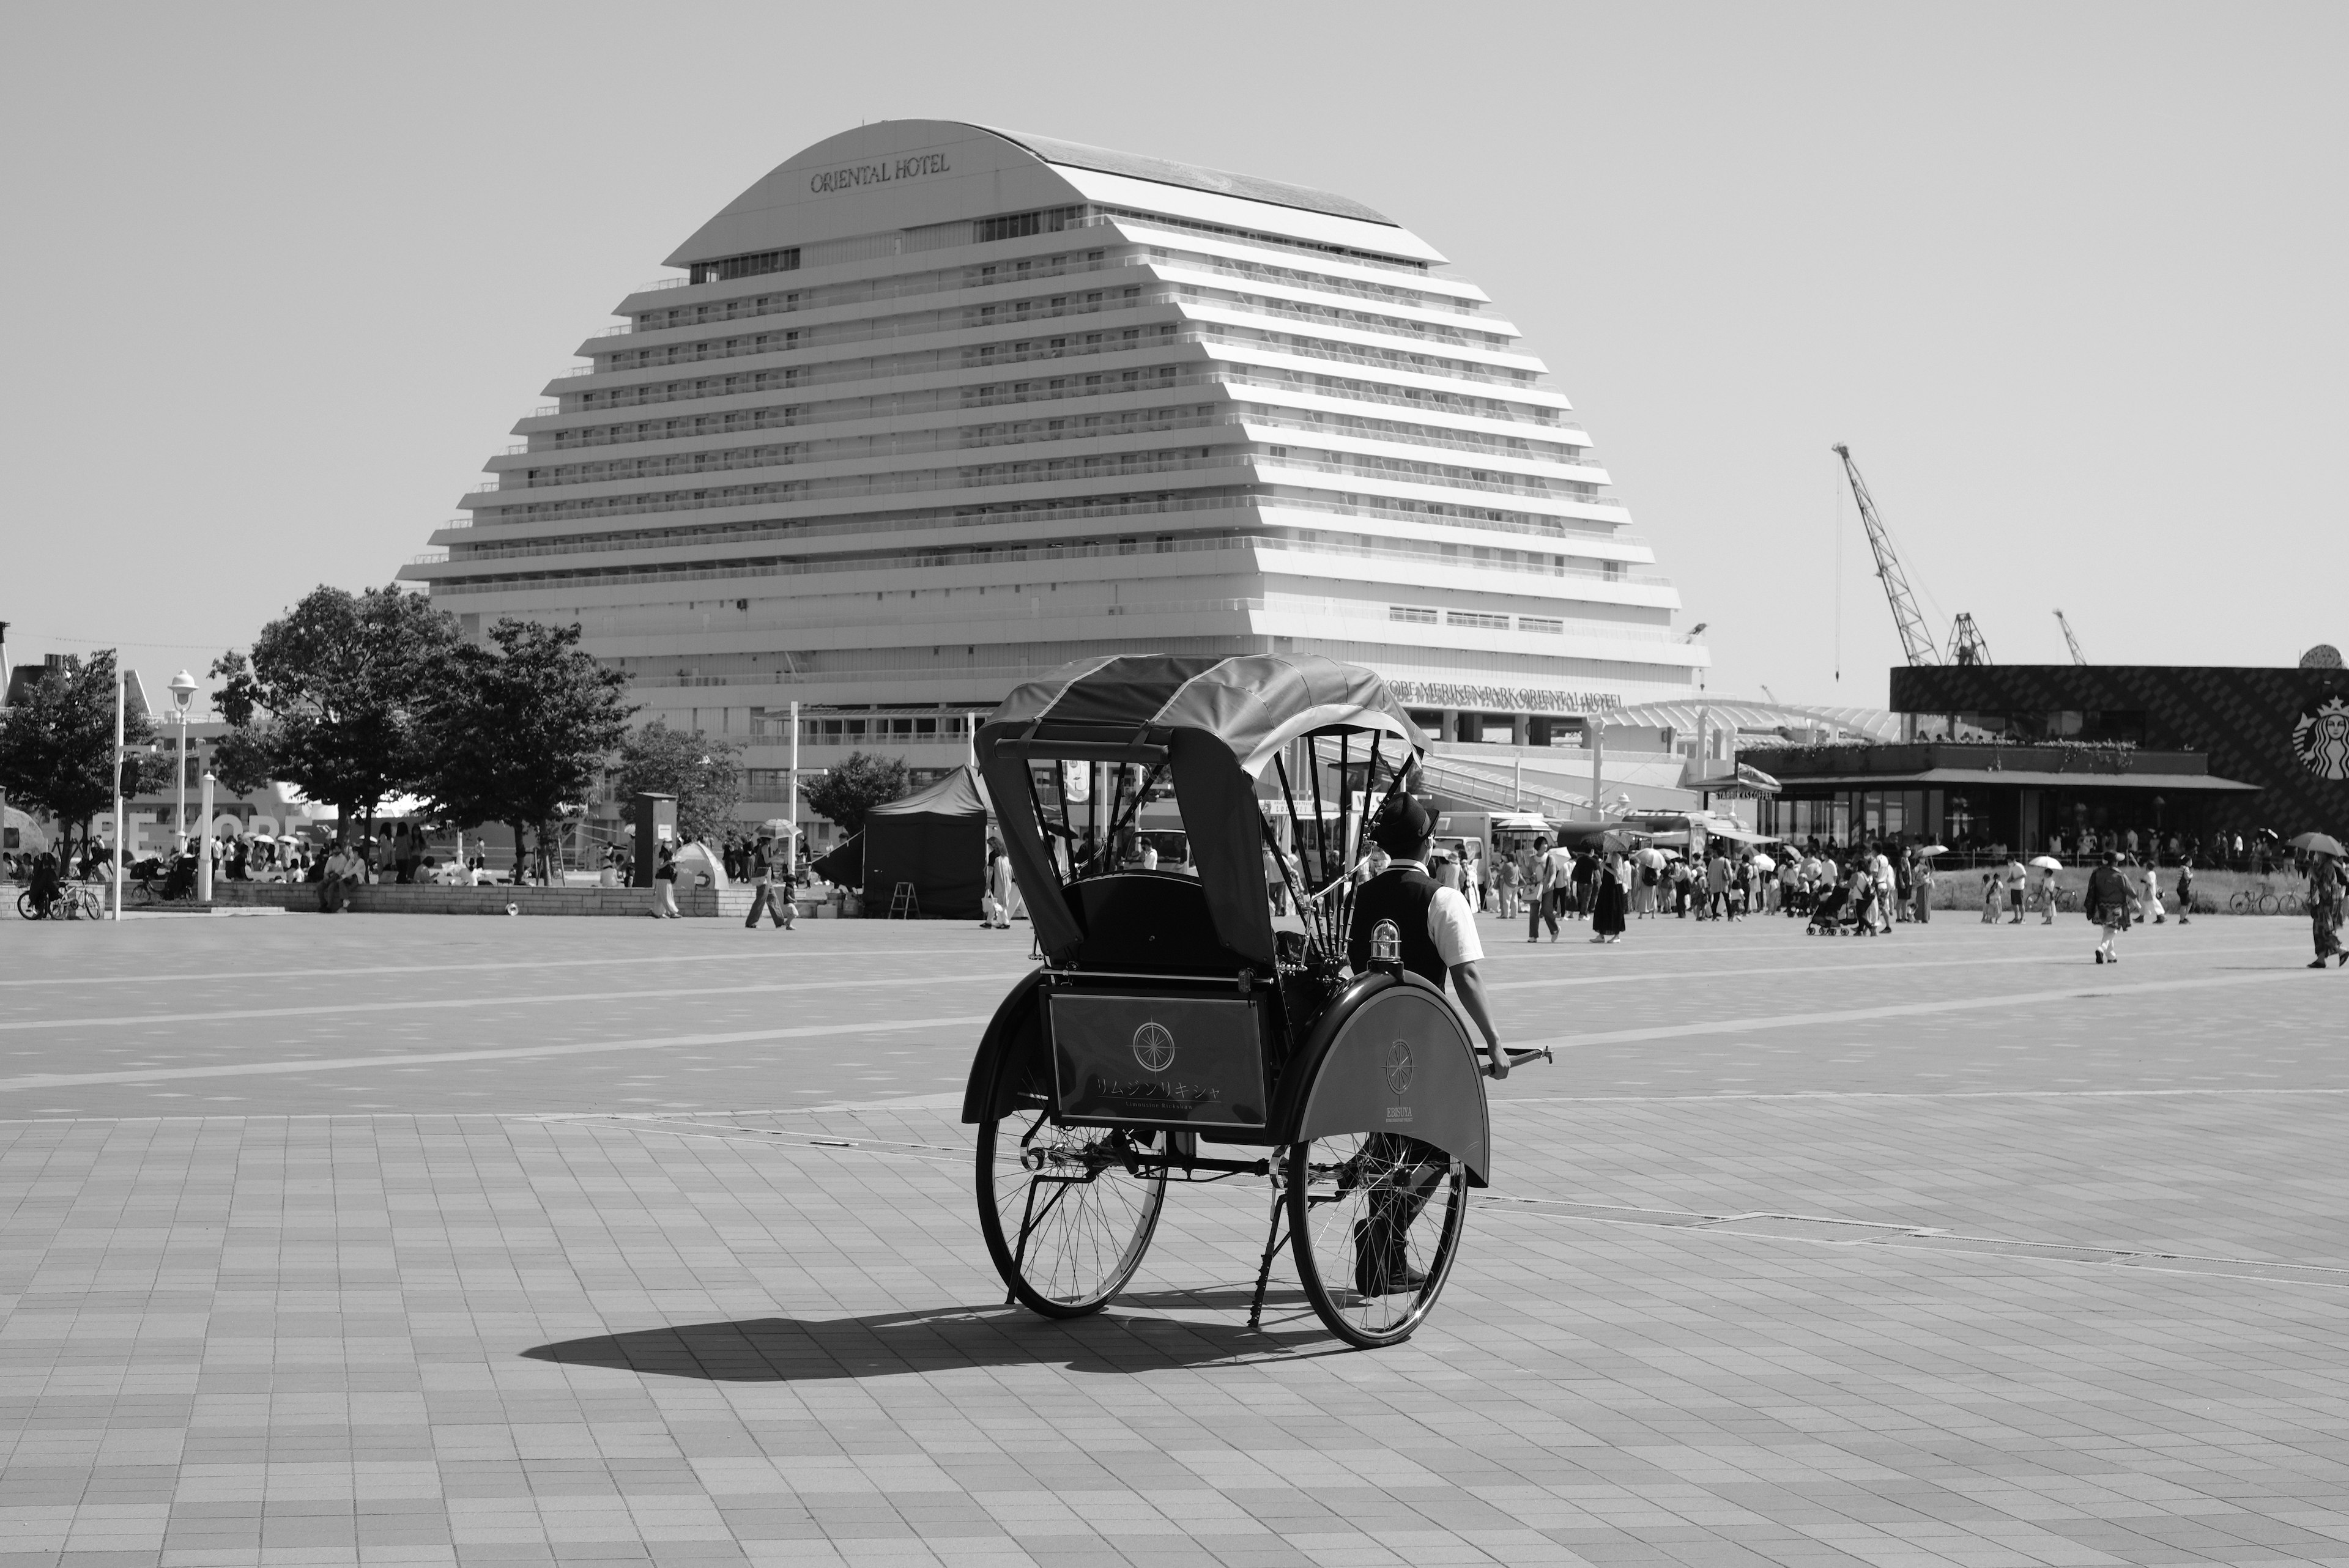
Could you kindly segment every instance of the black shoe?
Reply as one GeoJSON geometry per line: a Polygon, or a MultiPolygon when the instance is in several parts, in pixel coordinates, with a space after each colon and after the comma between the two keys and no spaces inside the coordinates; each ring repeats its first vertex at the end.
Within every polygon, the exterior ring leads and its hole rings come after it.
{"type": "Polygon", "coordinates": [[[2095,962],[2101,966],[2106,961],[2106,955],[2102,949],[2096,949],[2094,954],[2095,962]]]}
{"type": "Polygon", "coordinates": [[[2325,965],[2326,961],[2324,957],[2319,956],[2307,966],[2315,969],[2323,969],[2325,965]]]}
{"type": "Polygon", "coordinates": [[[1368,1298],[1423,1289],[1428,1276],[1409,1267],[1402,1236],[1390,1236],[1386,1246],[1375,1247],[1370,1244],[1373,1229],[1383,1229],[1375,1220],[1366,1219],[1357,1222],[1352,1232],[1357,1258],[1353,1278],[1357,1293],[1368,1298]]]}

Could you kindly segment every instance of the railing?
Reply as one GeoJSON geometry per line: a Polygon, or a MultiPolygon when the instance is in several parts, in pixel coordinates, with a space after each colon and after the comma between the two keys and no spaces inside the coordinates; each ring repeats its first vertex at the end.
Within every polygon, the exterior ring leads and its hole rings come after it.
{"type": "MultiPolygon", "coordinates": [[[[855,452],[810,451],[823,442],[801,439],[791,456],[779,456],[768,448],[697,452],[639,459],[605,459],[595,464],[567,464],[570,469],[591,466],[609,469],[613,463],[681,463],[688,466],[624,472],[576,473],[559,464],[551,475],[512,485],[511,471],[470,493],[503,490],[541,490],[690,477],[747,469],[981,450],[1073,439],[1102,439],[1182,430],[1268,425],[1323,438],[1375,438],[1300,422],[1283,423],[1244,414],[1226,414],[1038,430],[1017,430],[977,438],[947,428],[911,437],[854,438],[855,452]]],[[[1619,508],[1620,501],[1590,493],[1547,489],[1528,476],[1516,482],[1381,469],[1374,464],[1404,464],[1408,459],[1363,458],[1345,462],[1267,456],[1265,462],[1360,478],[1476,490],[1619,508]]],[[[1431,443],[1453,449],[1485,452],[1485,449],[1431,443]]],[[[1565,480],[1558,482],[1596,490],[1589,481],[1565,480]]],[[[1386,438],[1394,446],[1413,445],[1398,438],[1386,438]]],[[[1093,459],[1050,459],[1057,462],[1090,461],[1093,459]]],[[[755,429],[724,433],[753,436],[755,429]]],[[[1495,450],[1494,456],[1521,456],[1495,450]]],[[[768,428],[800,429],[799,425],[768,428]]]]}
{"type": "MultiPolygon", "coordinates": [[[[1442,403],[1351,386],[1332,389],[1299,384],[1263,375],[1251,375],[1246,368],[1221,368],[1214,378],[1230,386],[1259,387],[1354,402],[1366,402],[1426,412],[1432,407],[1470,418],[1495,418],[1493,415],[1482,409],[1446,409],[1442,403]]],[[[1570,430],[1578,434],[1588,434],[1579,427],[1550,422],[1539,417],[1549,411],[1536,407],[1534,425],[1544,429],[1570,430]]]]}
{"type": "MultiPolygon", "coordinates": [[[[611,397],[593,409],[581,408],[573,412],[599,412],[614,409],[864,381],[885,382],[905,375],[941,374],[1163,346],[1175,343],[1203,343],[1201,336],[1162,330],[1156,334],[1096,344],[1066,345],[1037,354],[977,358],[973,348],[910,351],[937,362],[927,366],[890,366],[884,356],[785,366],[777,371],[737,372],[735,376],[780,376],[764,386],[705,388],[692,386],[674,393],[649,382],[610,387],[611,397]]],[[[564,377],[592,374],[593,366],[566,371],[564,377]]],[[[778,354],[789,352],[771,348],[759,352],[778,354]]]]}
{"type": "MultiPolygon", "coordinates": [[[[925,551],[817,562],[776,562],[771,576],[818,575],[849,572],[895,571],[1096,558],[1112,555],[1221,552],[1247,550],[1274,550],[1307,555],[1391,561],[1425,567],[1444,567],[1656,586],[1671,584],[1670,577],[1531,562],[1506,562],[1444,552],[1288,539],[1270,535],[1241,534],[1120,542],[925,551]]],[[[507,546],[467,550],[454,560],[460,566],[482,561],[694,547],[730,548],[809,536],[807,531],[784,528],[746,531],[705,538],[640,536],[620,543],[588,540],[543,547],[507,546]]],[[[450,560],[448,551],[415,557],[414,564],[431,564],[450,560]]],[[[1552,630],[1522,625],[1521,630],[1552,630]]]]}
{"type": "Polygon", "coordinates": [[[1425,485],[1430,488],[1465,490],[1544,500],[1572,505],[1624,510],[1623,504],[1616,499],[1473,479],[1390,471],[1290,457],[1260,457],[1255,459],[1268,467],[1302,469],[1361,480],[1425,485]]]}
{"type": "MultiPolygon", "coordinates": [[[[1260,459],[1245,456],[1129,462],[1102,459],[1102,467],[1087,473],[968,475],[958,469],[916,470],[892,475],[845,476],[838,479],[780,481],[776,494],[691,497],[656,492],[597,500],[574,500],[543,503],[553,510],[526,520],[536,523],[605,516],[650,514],[761,504],[791,504],[883,495],[911,494],[1033,483],[1100,481],[1107,483],[1156,474],[1250,466],[1260,459]]],[[[689,474],[663,477],[689,481],[689,474]]],[[[495,491],[492,486],[467,497],[495,491]]]]}
{"type": "Polygon", "coordinates": [[[1464,766],[1455,760],[1430,755],[1422,758],[1422,777],[1433,789],[1491,809],[1514,811],[1529,806],[1546,815],[1563,817],[1570,810],[1590,810],[1589,799],[1551,789],[1464,766]]]}
{"type": "MultiPolygon", "coordinates": [[[[1251,614],[1292,614],[1375,624],[1382,631],[1354,634],[1361,640],[1378,640],[1394,624],[1385,601],[1285,593],[1195,599],[1079,602],[1071,593],[1055,595],[1048,616],[1044,597],[1030,593],[1009,604],[941,604],[931,611],[926,620],[958,625],[1133,617],[1196,616],[1251,614]]],[[[777,629],[792,633],[873,625],[880,617],[874,603],[860,596],[835,614],[794,610],[777,629]]],[[[1567,629],[1569,634],[1592,641],[1665,644],[1674,640],[1665,629],[1584,623],[1567,629]]],[[[1509,628],[1455,625],[1445,629],[1462,632],[1507,632],[1509,628]]],[[[690,677],[727,684],[730,677],[690,677]]]]}
{"type": "MultiPolygon", "coordinates": [[[[1256,387],[1401,408],[1423,414],[1433,409],[1470,418],[1495,418],[1484,408],[1448,408],[1441,393],[1432,397],[1413,397],[1351,383],[1330,388],[1252,371],[1256,367],[1217,366],[1211,370],[1161,378],[1147,388],[1104,386],[1033,387],[1021,393],[998,391],[963,398],[957,407],[1008,407],[1102,396],[1136,389],[1154,390],[1184,386],[1214,386],[1256,387]]],[[[523,418],[533,419],[574,416],[605,417],[610,410],[725,397],[746,397],[761,392],[789,391],[802,384],[795,381],[787,387],[684,393],[638,397],[594,408],[564,409],[560,404],[541,406],[523,418]]],[[[1535,427],[1588,436],[1584,428],[1555,418],[1556,410],[1529,406],[1535,427]]],[[[804,420],[808,423],[824,423],[871,417],[863,411],[804,420]]],[[[967,387],[940,389],[946,392],[969,392],[967,387]]]]}
{"type": "MultiPolygon", "coordinates": [[[[955,320],[937,320],[945,312],[934,312],[924,317],[893,318],[888,325],[856,321],[830,327],[794,329],[794,342],[730,344],[719,341],[666,346],[670,350],[692,349],[604,367],[605,374],[621,374],[662,370],[671,366],[782,353],[802,354],[851,345],[916,337],[937,336],[988,328],[1021,328],[1034,323],[1173,302],[1164,295],[1154,295],[1088,302],[976,321],[965,320],[963,311],[954,311],[955,320]]],[[[648,356],[664,351],[648,349],[640,352],[648,356]]]]}
{"type": "Polygon", "coordinates": [[[1185,303],[1244,314],[1295,321],[1342,331],[1353,331],[1441,344],[1458,349],[1504,354],[1511,351],[1487,339],[1500,337],[1499,334],[1482,334],[1474,340],[1464,330],[1414,322],[1403,317],[1379,317],[1372,319],[1352,319],[1336,307],[1312,307],[1288,302],[1246,298],[1227,299],[1209,296],[1196,285],[1174,284],[1175,297],[1185,303]]]}
{"type": "Polygon", "coordinates": [[[1485,373],[1431,356],[1412,356],[1399,352],[1382,355],[1316,342],[1299,344],[1291,334],[1289,342],[1257,342],[1217,336],[1206,339],[1218,345],[1364,366],[1399,374],[1419,375],[1524,390],[1538,387],[1538,373],[1524,371],[1504,375],[1485,373]],[[1436,359],[1433,364],[1413,363],[1418,358],[1436,359]]]}
{"type": "Polygon", "coordinates": [[[1502,444],[1497,438],[1480,442],[1463,436],[1439,436],[1429,432],[1441,428],[1429,426],[1409,436],[1400,432],[1349,428],[1336,420],[1319,423],[1289,415],[1250,412],[1228,416],[1230,422],[1295,430],[1329,438],[1383,441],[1393,445],[1434,447],[1524,461],[1554,463],[1563,467],[1593,468],[1586,449],[1574,455],[1561,458],[1537,451],[1522,450],[1502,444]]]}
{"type": "MultiPolygon", "coordinates": [[[[508,488],[540,490],[578,485],[622,483],[646,480],[688,479],[696,475],[753,469],[956,453],[1076,438],[1109,438],[1243,424],[1243,416],[1190,416],[1179,418],[973,438],[949,428],[906,437],[850,438],[861,449],[847,454],[808,450],[825,442],[803,440],[788,444],[797,449],[792,456],[744,455],[724,450],[640,461],[694,460],[695,466],[672,469],[567,476],[558,469],[555,477],[508,488]]],[[[753,429],[720,434],[757,435],[753,429]]],[[[781,426],[768,429],[802,429],[799,426],[781,426]]],[[[556,450],[578,451],[577,447],[556,450]]]]}
{"type": "MultiPolygon", "coordinates": [[[[1481,531],[1498,531],[1568,542],[1586,539],[1646,546],[1647,537],[1626,530],[1574,529],[1571,519],[1545,520],[1547,526],[1535,527],[1500,520],[1444,518],[1402,509],[1320,502],[1306,498],[1246,494],[1003,511],[898,518],[859,519],[844,522],[807,524],[798,530],[798,537],[824,537],[846,533],[874,534],[986,525],[1023,525],[1042,521],[1164,514],[1203,510],[1277,509],[1444,524],[1481,531]]],[[[651,581],[666,573],[620,574],[610,581],[651,581]]],[[[472,528],[472,519],[452,521],[450,528],[472,528]]],[[[466,591],[457,585],[443,585],[439,592],[466,591]]],[[[761,569],[752,568],[744,574],[757,574],[761,569]]]]}
{"type": "Polygon", "coordinates": [[[1339,255],[1307,245],[1286,245],[1275,239],[1235,231],[1222,232],[1203,224],[1195,226],[1166,217],[1111,211],[1081,221],[1089,226],[1097,223],[1113,223],[1123,226],[1159,230],[1176,236],[1196,232],[1218,242],[1268,250],[1278,253],[1301,253],[1327,264],[1350,266],[1392,273],[1423,280],[1430,275],[1427,268],[1351,254],[1339,255]]]}
{"type": "Polygon", "coordinates": [[[1147,258],[1154,263],[1234,278],[1256,284],[1299,288],[1359,298],[1393,307],[1453,310],[1455,314],[1471,315],[1480,313],[1483,303],[1439,294],[1426,294],[1417,290],[1384,287],[1268,264],[1252,266],[1203,254],[1154,252],[1147,258]]]}
{"type": "Polygon", "coordinates": [[[444,549],[423,552],[410,557],[410,564],[433,564],[445,563],[450,558],[450,552],[444,549]]]}

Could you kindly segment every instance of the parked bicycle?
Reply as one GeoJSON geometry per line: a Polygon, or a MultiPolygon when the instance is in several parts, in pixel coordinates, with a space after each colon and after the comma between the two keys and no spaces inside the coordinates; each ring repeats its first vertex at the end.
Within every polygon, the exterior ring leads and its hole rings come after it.
{"type": "Polygon", "coordinates": [[[185,885],[174,890],[168,877],[159,878],[150,875],[140,879],[131,885],[131,893],[136,903],[142,907],[162,904],[194,903],[197,898],[197,890],[191,880],[185,885]]]}
{"type": "Polygon", "coordinates": [[[17,913],[26,920],[102,920],[105,913],[104,900],[98,887],[78,883],[64,883],[47,903],[46,908],[37,903],[30,888],[19,892],[16,902],[17,913]]]}
{"type": "Polygon", "coordinates": [[[2237,891],[2228,900],[2229,912],[2236,914],[2297,915],[2306,913],[2304,900],[2299,892],[2263,884],[2237,891]]]}

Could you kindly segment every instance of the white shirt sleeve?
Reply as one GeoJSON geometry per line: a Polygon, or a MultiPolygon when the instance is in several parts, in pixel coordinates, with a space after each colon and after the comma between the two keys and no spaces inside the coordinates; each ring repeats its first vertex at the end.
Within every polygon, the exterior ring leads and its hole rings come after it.
{"type": "Polygon", "coordinates": [[[1439,886],[1428,911],[1428,934],[1446,967],[1480,961],[1484,955],[1471,910],[1464,895],[1454,888],[1439,886]]]}

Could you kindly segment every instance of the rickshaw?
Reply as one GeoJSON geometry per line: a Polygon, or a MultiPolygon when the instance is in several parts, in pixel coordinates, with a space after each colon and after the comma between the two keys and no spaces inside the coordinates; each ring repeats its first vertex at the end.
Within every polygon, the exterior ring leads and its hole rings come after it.
{"type": "MultiPolygon", "coordinates": [[[[987,1248],[1013,1300],[1051,1318],[1098,1313],[1130,1282],[1151,1243],[1171,1183],[1269,1177],[1272,1204],[1248,1323],[1260,1327],[1270,1270],[1285,1239],[1310,1306],[1333,1335],[1363,1348],[1407,1339],[1432,1311],[1458,1252],[1469,1188],[1487,1185],[1491,1147],[1483,1066],[1463,1016],[1441,989],[1403,967],[1392,923],[1381,922],[1360,973],[1348,966],[1353,857],[1364,822],[1415,779],[1420,730],[1373,672],[1316,655],[1152,656],[1091,658],[1023,683],[977,732],[977,755],[1044,961],[1005,996],[985,1031],[968,1078],[962,1120],[976,1125],[978,1209],[987,1248]],[[1189,837],[1192,874],[1123,869],[1116,851],[1141,810],[1171,792],[1189,837]],[[1269,888],[1284,887],[1299,929],[1275,929],[1269,888]]],[[[1547,1053],[1509,1052],[1511,1065],[1547,1053]]]]}

